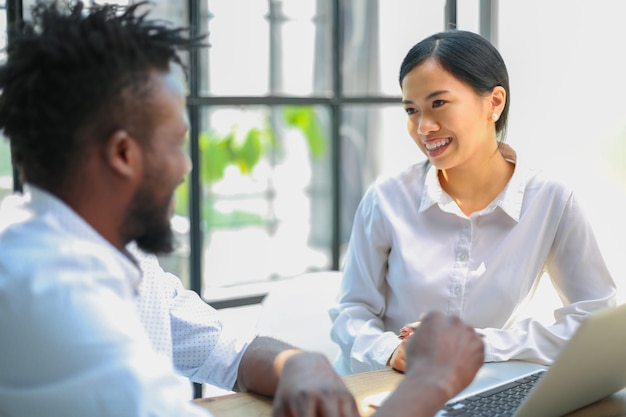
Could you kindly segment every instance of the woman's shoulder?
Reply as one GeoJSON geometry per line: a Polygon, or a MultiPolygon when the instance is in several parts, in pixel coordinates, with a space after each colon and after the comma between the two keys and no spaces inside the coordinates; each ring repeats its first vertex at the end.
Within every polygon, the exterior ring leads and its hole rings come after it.
{"type": "Polygon", "coordinates": [[[421,161],[397,171],[379,175],[370,185],[366,191],[360,203],[361,209],[364,213],[369,211],[392,212],[398,213],[399,211],[408,210],[414,212],[418,210],[423,194],[427,175],[432,166],[428,161],[421,161]]]}
{"type": "Polygon", "coordinates": [[[571,179],[563,170],[558,169],[555,166],[551,167],[542,166],[522,152],[516,152],[516,164],[515,175],[520,184],[526,191],[541,190],[544,192],[558,193],[566,195],[571,194],[573,189],[571,179]]]}
{"type": "Polygon", "coordinates": [[[525,188],[528,190],[541,190],[568,195],[573,192],[573,186],[570,178],[559,171],[547,168],[534,168],[526,166],[522,166],[523,176],[525,179],[525,188]]]}

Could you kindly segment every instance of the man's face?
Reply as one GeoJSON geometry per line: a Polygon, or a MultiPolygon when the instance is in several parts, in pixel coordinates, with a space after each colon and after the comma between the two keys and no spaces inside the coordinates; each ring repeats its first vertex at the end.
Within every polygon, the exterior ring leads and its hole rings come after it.
{"type": "Polygon", "coordinates": [[[155,86],[150,106],[154,109],[153,116],[153,132],[144,145],[144,179],[134,196],[125,224],[126,235],[135,240],[140,248],[147,252],[157,254],[171,252],[175,247],[175,240],[170,225],[170,220],[174,207],[174,191],[183,181],[191,166],[188,156],[184,149],[188,125],[185,103],[184,87],[172,74],[154,74],[155,86]]]}

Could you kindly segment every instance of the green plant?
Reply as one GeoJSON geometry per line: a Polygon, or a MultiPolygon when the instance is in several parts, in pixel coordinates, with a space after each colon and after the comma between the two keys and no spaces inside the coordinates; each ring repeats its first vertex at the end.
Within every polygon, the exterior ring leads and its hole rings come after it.
{"type": "MultiPolygon", "coordinates": [[[[223,213],[215,209],[212,203],[213,198],[210,191],[211,184],[223,179],[226,168],[230,166],[236,166],[242,174],[250,174],[261,159],[270,151],[281,154],[274,132],[267,123],[263,126],[255,126],[242,133],[235,125],[227,135],[219,135],[214,132],[202,132],[198,138],[200,154],[200,174],[202,182],[205,186],[205,195],[203,199],[202,214],[203,221],[209,228],[227,228],[244,225],[264,225],[266,221],[263,217],[256,214],[242,211],[235,211],[228,213],[223,213]]],[[[320,158],[326,153],[327,141],[322,132],[321,125],[314,108],[310,106],[284,106],[282,110],[282,118],[287,128],[300,130],[306,140],[312,158],[320,158]]],[[[184,183],[176,192],[176,201],[177,213],[187,216],[189,196],[188,184],[184,183]]]]}
{"type": "Polygon", "coordinates": [[[321,130],[320,122],[314,109],[308,106],[286,106],[283,110],[283,116],[287,125],[302,131],[307,141],[312,156],[316,158],[323,156],[326,151],[327,141],[321,130]]]}

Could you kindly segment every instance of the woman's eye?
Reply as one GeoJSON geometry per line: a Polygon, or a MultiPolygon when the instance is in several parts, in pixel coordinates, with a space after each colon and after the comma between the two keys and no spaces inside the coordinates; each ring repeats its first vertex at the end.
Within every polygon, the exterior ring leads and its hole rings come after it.
{"type": "Polygon", "coordinates": [[[405,112],[409,115],[416,113],[418,111],[414,108],[405,108],[405,112]]]}
{"type": "Polygon", "coordinates": [[[442,106],[445,102],[444,100],[436,100],[434,101],[433,102],[432,107],[435,108],[442,106]]]}

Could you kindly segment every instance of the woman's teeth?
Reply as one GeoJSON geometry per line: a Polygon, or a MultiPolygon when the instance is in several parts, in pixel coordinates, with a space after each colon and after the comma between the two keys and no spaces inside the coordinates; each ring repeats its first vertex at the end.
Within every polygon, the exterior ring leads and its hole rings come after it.
{"type": "Polygon", "coordinates": [[[443,139],[439,140],[433,142],[425,143],[425,146],[428,151],[430,151],[446,145],[450,143],[452,139],[448,138],[443,139]]]}

